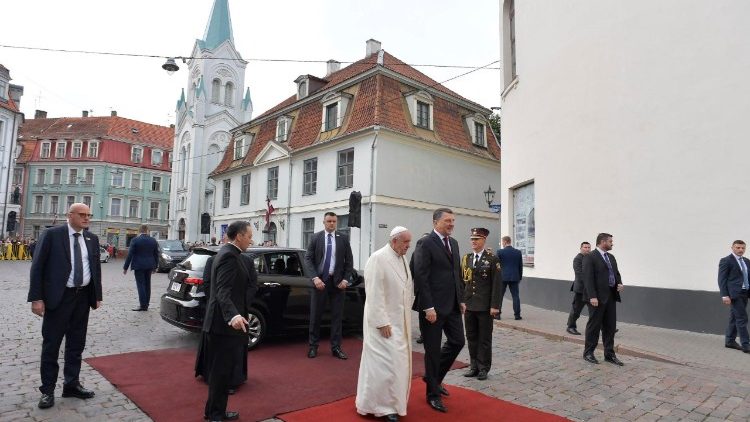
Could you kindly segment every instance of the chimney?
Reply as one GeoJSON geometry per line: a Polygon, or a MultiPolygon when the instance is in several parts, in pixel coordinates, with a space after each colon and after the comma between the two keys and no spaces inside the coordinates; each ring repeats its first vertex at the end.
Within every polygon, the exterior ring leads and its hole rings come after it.
{"type": "Polygon", "coordinates": [[[170,127],[172,129],[176,128],[175,127],[175,124],[170,124],[169,128],[170,127]]]}
{"type": "Polygon", "coordinates": [[[327,61],[327,71],[326,76],[328,76],[333,73],[339,70],[340,70],[341,63],[335,60],[331,59],[332,60],[327,61]]]}
{"type": "Polygon", "coordinates": [[[34,118],[37,119],[46,119],[47,117],[47,112],[42,110],[35,110],[35,113],[34,118]]]}
{"type": "Polygon", "coordinates": [[[89,113],[87,110],[83,110],[82,113],[82,117],[88,117],[89,113]]]}
{"type": "Polygon", "coordinates": [[[116,110],[112,110],[111,113],[111,117],[115,117],[117,116],[117,112],[116,110]]]}
{"type": "Polygon", "coordinates": [[[378,40],[370,39],[366,41],[366,57],[368,57],[373,54],[378,52],[381,48],[381,44],[378,40]]]}

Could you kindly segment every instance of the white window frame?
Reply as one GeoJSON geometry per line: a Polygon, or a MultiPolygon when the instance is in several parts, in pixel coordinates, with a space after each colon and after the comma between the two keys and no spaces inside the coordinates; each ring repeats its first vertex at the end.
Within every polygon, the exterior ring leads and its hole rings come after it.
{"type": "Polygon", "coordinates": [[[38,213],[43,213],[44,199],[45,198],[41,195],[35,195],[34,198],[34,204],[33,213],[40,214],[38,213]]]}
{"type": "Polygon", "coordinates": [[[354,177],[354,162],[355,164],[354,148],[346,148],[348,149],[337,151],[336,179],[336,190],[348,189],[353,187],[354,177]],[[349,162],[342,164],[341,159],[342,153],[347,155],[351,152],[352,156],[351,162],[349,162]],[[351,174],[341,174],[342,169],[345,169],[350,166],[351,168],[351,174]],[[351,176],[351,184],[347,184],[346,181],[349,175],[351,176]],[[341,183],[341,179],[343,177],[345,178],[344,183],[341,183]]]}
{"type": "Polygon", "coordinates": [[[72,204],[76,202],[76,196],[74,195],[67,195],[66,198],[66,207],[65,209],[66,211],[71,208],[70,207],[72,204]],[[72,197],[72,203],[70,200],[72,197]]]}
{"type": "Polygon", "coordinates": [[[95,178],[95,173],[96,173],[94,168],[88,168],[84,169],[84,180],[85,184],[92,185],[94,184],[95,178]],[[88,175],[89,169],[91,172],[91,177],[89,180],[88,175]]]}
{"type": "Polygon", "coordinates": [[[46,159],[50,158],[51,148],[51,142],[42,142],[40,146],[40,158],[45,159],[46,159]]]}
{"type": "Polygon", "coordinates": [[[117,187],[119,188],[124,187],[124,182],[125,178],[124,173],[123,171],[114,171],[110,174],[112,175],[111,182],[111,186],[113,187],[117,187]],[[117,184],[115,182],[115,175],[119,176],[119,182],[121,183],[117,184]]]}
{"type": "Polygon", "coordinates": [[[78,184],[78,168],[69,168],[68,171],[67,184],[70,185],[74,185],[78,184]]]}
{"type": "Polygon", "coordinates": [[[277,142],[286,142],[289,137],[289,132],[291,125],[292,119],[286,116],[282,116],[277,120],[276,129],[276,136],[275,138],[277,142]]]}
{"type": "Polygon", "coordinates": [[[98,158],[99,145],[99,141],[89,141],[87,147],[87,158],[98,158]]]}
{"type": "Polygon", "coordinates": [[[349,102],[352,96],[348,94],[340,92],[333,92],[335,93],[330,93],[323,97],[321,101],[323,106],[322,109],[322,116],[321,133],[339,128],[342,124],[345,117],[349,102]],[[328,124],[327,113],[329,106],[335,106],[336,108],[336,122],[333,122],[333,125],[328,124]]]}
{"type": "Polygon", "coordinates": [[[137,199],[129,199],[128,202],[128,217],[131,218],[138,218],[140,217],[141,205],[141,201],[137,199]],[[131,214],[132,207],[131,206],[135,200],[136,205],[136,212],[134,216],[132,212],[131,214]]]}
{"type": "Polygon", "coordinates": [[[473,114],[473,115],[466,117],[465,121],[468,128],[471,141],[473,145],[478,147],[487,148],[487,139],[486,130],[488,126],[488,122],[486,118],[478,113],[473,114]],[[479,136],[477,130],[478,126],[481,126],[482,132],[482,137],[479,136]]]}
{"type": "Polygon", "coordinates": [[[63,159],[65,158],[67,143],[68,142],[62,141],[58,142],[56,142],[55,157],[57,159],[63,159]],[[62,150],[62,154],[60,154],[60,150],[62,150]]]}
{"type": "Polygon", "coordinates": [[[37,168],[36,174],[35,177],[35,185],[43,185],[45,184],[46,174],[46,168],[37,168]]]}
{"type": "Polygon", "coordinates": [[[248,173],[241,175],[241,188],[240,205],[248,205],[250,198],[250,190],[251,186],[250,186],[252,178],[251,177],[251,173],[248,173]]]}
{"type": "MultiPolygon", "coordinates": [[[[88,195],[83,195],[80,202],[85,204],[90,208],[91,208],[92,196],[88,195]]],[[[100,217],[101,219],[101,216],[100,217]]]]}
{"type": "Polygon", "coordinates": [[[112,197],[111,199],[110,197],[109,210],[109,216],[122,216],[122,203],[123,199],[120,197],[112,197]],[[113,207],[115,200],[119,201],[118,211],[117,215],[113,213],[113,207]]]}
{"type": "Polygon", "coordinates": [[[52,215],[56,215],[60,213],[60,209],[59,196],[57,195],[52,195],[50,196],[49,207],[49,214],[52,215]]]}
{"type": "Polygon", "coordinates": [[[56,185],[61,185],[62,183],[62,168],[53,168],[52,171],[51,180],[51,184],[56,185]]]}
{"type": "Polygon", "coordinates": [[[272,200],[278,199],[279,181],[279,166],[275,166],[267,169],[267,197],[272,200]],[[274,176],[272,179],[272,170],[274,170],[274,176]]]}
{"type": "Polygon", "coordinates": [[[151,162],[152,166],[161,166],[163,162],[163,157],[164,155],[162,150],[158,149],[152,149],[151,154],[151,162]],[[158,156],[158,160],[154,158],[158,156]]]}
{"type": "Polygon", "coordinates": [[[134,163],[138,164],[143,162],[144,148],[141,146],[133,145],[131,148],[131,162],[134,163]]]}
{"type": "Polygon", "coordinates": [[[158,220],[159,218],[160,206],[160,202],[158,201],[151,201],[150,203],[149,214],[149,218],[152,220],[158,220]],[[155,213],[156,214],[154,217],[154,204],[156,204],[155,213]]]}
{"type": "Polygon", "coordinates": [[[228,208],[230,204],[231,196],[231,179],[224,179],[222,185],[222,208],[228,208]]]}
{"type": "Polygon", "coordinates": [[[83,143],[80,141],[75,141],[73,142],[72,143],[71,154],[71,158],[81,158],[83,143]]]}
{"type": "Polygon", "coordinates": [[[303,161],[303,196],[308,196],[317,194],[317,166],[318,158],[314,156],[313,158],[307,159],[303,161]],[[311,169],[308,169],[308,164],[310,165],[311,169]]]}
{"type": "Polygon", "coordinates": [[[154,192],[161,192],[162,190],[162,183],[161,176],[152,175],[151,187],[151,191],[154,192]],[[157,179],[159,181],[159,185],[158,188],[160,189],[153,189],[154,187],[154,183],[157,179]]]}
{"type": "Polygon", "coordinates": [[[406,97],[406,102],[411,116],[412,124],[416,127],[428,130],[434,130],[434,99],[427,91],[419,91],[406,97]],[[419,116],[418,112],[419,110],[418,103],[423,103],[429,107],[428,120],[428,125],[426,126],[419,124],[419,116]]]}
{"type": "Polygon", "coordinates": [[[132,172],[131,175],[130,185],[130,189],[135,190],[140,190],[142,185],[143,178],[143,174],[132,172]],[[134,178],[135,180],[137,175],[138,184],[134,185],[134,178]]]}

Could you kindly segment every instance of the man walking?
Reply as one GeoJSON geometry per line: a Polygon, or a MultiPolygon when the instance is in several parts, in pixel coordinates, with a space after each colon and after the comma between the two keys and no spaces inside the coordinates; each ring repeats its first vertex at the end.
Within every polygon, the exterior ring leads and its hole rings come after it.
{"type": "Polygon", "coordinates": [[[585,241],[581,243],[579,252],[573,260],[574,280],[570,289],[574,294],[572,305],[567,324],[567,333],[575,335],[582,335],[577,329],[577,321],[580,316],[582,310],[586,303],[583,298],[583,292],[584,292],[582,268],[583,264],[583,257],[591,252],[591,244],[585,241]]]}
{"type": "Polygon", "coordinates": [[[439,208],[433,212],[433,231],[419,242],[414,254],[414,275],[416,298],[412,309],[419,312],[419,325],[423,337],[426,391],[428,404],[437,411],[447,412],[440,396],[449,394],[442,384],[444,377],[465,344],[463,327],[461,316],[465,309],[463,298],[463,287],[460,276],[461,269],[459,247],[457,241],[450,237],[456,221],[453,213],[449,208],[439,208]],[[441,348],[443,332],[446,336],[446,344],[441,348]]]}
{"type": "Polygon", "coordinates": [[[353,270],[353,261],[352,252],[348,237],[336,232],[337,220],[336,214],[332,212],[325,212],[324,217],[324,230],[316,233],[312,237],[305,256],[304,264],[307,273],[318,275],[311,280],[314,286],[311,297],[308,358],[313,358],[317,357],[321,319],[326,301],[330,301],[331,313],[331,335],[330,339],[332,354],[337,358],[344,360],[348,358],[341,348],[344,293],[353,270]]]}
{"type": "Polygon", "coordinates": [[[59,371],[58,358],[62,340],[65,336],[63,397],[72,397],[87,399],[94,397],[95,393],[83,387],[79,379],[82,355],[86,339],[89,309],[99,309],[102,298],[99,238],[87,230],[92,216],[88,205],[76,203],[69,208],[66,224],[45,230],[40,237],[30,271],[30,287],[28,297],[33,313],[43,317],[42,328],[43,339],[40,368],[42,385],[40,389],[42,395],[38,404],[38,408],[51,408],[54,404],[54,392],[59,371]]]}
{"type": "Polygon", "coordinates": [[[139,307],[132,309],[134,311],[147,311],[149,306],[151,293],[151,274],[157,271],[159,259],[159,249],[157,241],[152,237],[148,235],[148,225],[141,225],[140,230],[140,235],[132,239],[128,250],[128,254],[123,267],[123,274],[126,275],[129,267],[133,270],[135,277],[139,300],[139,307]]]}
{"type": "Polygon", "coordinates": [[[616,356],[614,350],[614,341],[616,326],[616,302],[621,302],[620,293],[623,289],[623,285],[615,257],[609,252],[613,246],[612,234],[600,233],[596,240],[596,250],[583,257],[583,272],[584,298],[588,303],[589,318],[586,326],[585,339],[585,345],[583,357],[587,362],[598,364],[598,360],[594,357],[594,352],[599,340],[599,333],[601,330],[605,361],[621,366],[624,364],[616,356]]]}
{"type": "Polygon", "coordinates": [[[725,332],[725,347],[740,350],[746,353],[750,353],[750,340],[747,327],[748,317],[746,308],[748,300],[748,290],[750,286],[748,278],[748,273],[750,266],[750,261],[743,256],[746,249],[746,243],[741,240],[735,240],[732,245],[732,253],[719,261],[718,282],[723,304],[730,306],[730,316],[728,325],[725,332]],[[741,346],[735,341],[738,334],[741,342],[741,346]]]}
{"type": "Polygon", "coordinates": [[[400,416],[405,416],[411,384],[412,368],[412,352],[410,307],[413,302],[413,286],[411,274],[407,267],[404,257],[410,245],[412,235],[405,227],[397,226],[391,231],[389,243],[371,255],[365,267],[365,289],[367,293],[364,310],[363,329],[363,348],[359,371],[355,404],[358,413],[363,415],[372,414],[377,417],[385,416],[389,422],[398,421],[400,416]]]}
{"type": "Polygon", "coordinates": [[[489,230],[482,228],[472,228],[470,238],[472,251],[462,258],[462,272],[465,285],[463,298],[466,305],[464,316],[465,327],[470,357],[471,367],[464,377],[475,377],[479,380],[486,380],[491,366],[492,346],[493,317],[499,313],[500,293],[500,275],[501,269],[499,261],[491,249],[484,250],[486,238],[489,234],[489,230]]]}
{"type": "Polygon", "coordinates": [[[502,282],[500,294],[500,311],[496,318],[500,319],[502,303],[506,289],[510,289],[512,299],[514,315],[515,320],[522,320],[521,314],[519,290],[519,285],[523,275],[523,264],[521,251],[511,246],[511,239],[508,235],[501,238],[502,248],[497,251],[497,256],[501,266],[501,272],[502,282]]]}

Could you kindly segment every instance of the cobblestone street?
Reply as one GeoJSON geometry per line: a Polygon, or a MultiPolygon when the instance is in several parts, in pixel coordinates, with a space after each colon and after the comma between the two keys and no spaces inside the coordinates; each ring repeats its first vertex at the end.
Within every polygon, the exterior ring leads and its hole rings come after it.
{"type": "MultiPolygon", "coordinates": [[[[582,346],[501,326],[496,322],[494,341],[493,366],[489,380],[485,382],[464,378],[461,370],[451,372],[445,382],[481,391],[489,395],[558,414],[574,420],[657,421],[695,420],[700,421],[746,421],[750,416],[750,372],[698,363],[678,364],[620,355],[625,364],[622,368],[609,364],[591,365],[581,359],[582,346]]],[[[60,397],[61,387],[58,383],[55,407],[47,410],[38,410],[39,360],[41,341],[41,319],[32,314],[27,299],[29,262],[3,262],[0,266],[0,283],[8,300],[0,310],[0,318],[4,320],[0,353],[0,421],[26,420],[43,421],[150,421],[149,417],[84,362],[81,375],[82,384],[96,392],[96,398],[85,401],[60,397]]],[[[151,310],[145,313],[129,311],[138,303],[132,273],[122,276],[122,259],[102,265],[104,276],[104,306],[91,313],[88,340],[83,358],[134,351],[195,346],[198,337],[166,324],[158,315],[158,300],[166,285],[166,274],[158,274],[153,277],[151,310]]],[[[735,360],[737,351],[726,350],[718,342],[715,354],[734,353],[730,356],[735,360]]],[[[525,314],[523,323],[533,325],[533,315],[525,314]]],[[[465,348],[459,359],[469,361],[465,348]]],[[[621,331],[628,331],[627,325],[621,324],[621,331]]],[[[445,403],[450,413],[450,398],[445,403]]]]}

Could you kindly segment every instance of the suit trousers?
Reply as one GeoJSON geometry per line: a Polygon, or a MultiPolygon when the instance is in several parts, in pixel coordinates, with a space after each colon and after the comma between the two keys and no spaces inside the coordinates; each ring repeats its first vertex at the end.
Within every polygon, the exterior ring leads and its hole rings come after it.
{"type": "Polygon", "coordinates": [[[426,313],[422,310],[419,315],[419,323],[423,338],[425,373],[424,379],[427,385],[427,399],[440,398],[439,388],[446,374],[465,344],[463,326],[460,312],[455,308],[450,314],[444,315],[438,314],[436,321],[432,323],[426,320],[426,313]],[[446,336],[446,342],[441,349],[443,331],[446,336]]]}
{"type": "Polygon", "coordinates": [[[599,340],[599,334],[601,330],[605,357],[614,357],[614,338],[616,326],[616,303],[614,289],[610,287],[609,296],[604,304],[601,297],[597,307],[593,307],[589,302],[588,306],[589,318],[586,326],[584,355],[589,354],[593,354],[599,340]]]}
{"type": "Polygon", "coordinates": [[[139,300],[139,304],[142,309],[146,309],[149,307],[151,292],[151,278],[152,270],[134,270],[134,274],[136,282],[139,300]]]}
{"type": "Polygon", "coordinates": [[[309,346],[318,346],[320,338],[320,329],[321,321],[325,308],[326,300],[330,301],[331,315],[331,319],[330,340],[331,348],[340,348],[342,339],[342,326],[345,291],[334,286],[330,277],[324,281],[325,287],[322,291],[315,288],[312,289],[310,312],[309,341],[309,346]]]}
{"type": "Polygon", "coordinates": [[[500,308],[502,308],[502,300],[504,297],[506,289],[510,289],[510,294],[511,292],[514,314],[515,317],[520,317],[520,305],[519,286],[520,282],[509,282],[503,281],[501,284],[500,299],[501,297],[500,308]]]}
{"type": "Polygon", "coordinates": [[[90,305],[89,299],[93,286],[89,285],[80,289],[72,288],[66,288],[60,304],[53,310],[45,309],[42,325],[42,347],[40,371],[42,384],[39,390],[44,394],[53,394],[55,389],[59,370],[58,360],[60,347],[64,336],[65,338],[64,365],[64,386],[74,386],[79,382],[82,354],[85,346],[90,305]]]}
{"type": "Polygon", "coordinates": [[[228,398],[228,388],[230,388],[234,369],[242,364],[236,360],[241,354],[241,348],[247,347],[247,337],[239,335],[227,335],[207,333],[205,344],[208,368],[208,380],[209,388],[208,397],[203,414],[211,420],[223,420],[226,410],[228,398]]]}
{"type": "Polygon", "coordinates": [[[567,324],[567,328],[577,328],[577,322],[583,309],[586,304],[583,297],[583,293],[578,293],[574,292],[574,298],[572,303],[572,307],[570,312],[567,324]]]}
{"type": "Polygon", "coordinates": [[[730,308],[730,316],[728,325],[726,331],[726,343],[734,342],[737,336],[739,335],[741,345],[746,346],[750,345],[750,339],[747,326],[748,322],[748,316],[746,308],[748,301],[748,294],[746,290],[742,290],[742,292],[738,298],[732,298],[730,308]]]}
{"type": "Polygon", "coordinates": [[[492,355],[492,344],[493,318],[490,314],[489,309],[485,311],[471,311],[467,310],[464,315],[464,320],[470,358],[471,364],[471,368],[486,372],[490,371],[492,355]]]}

